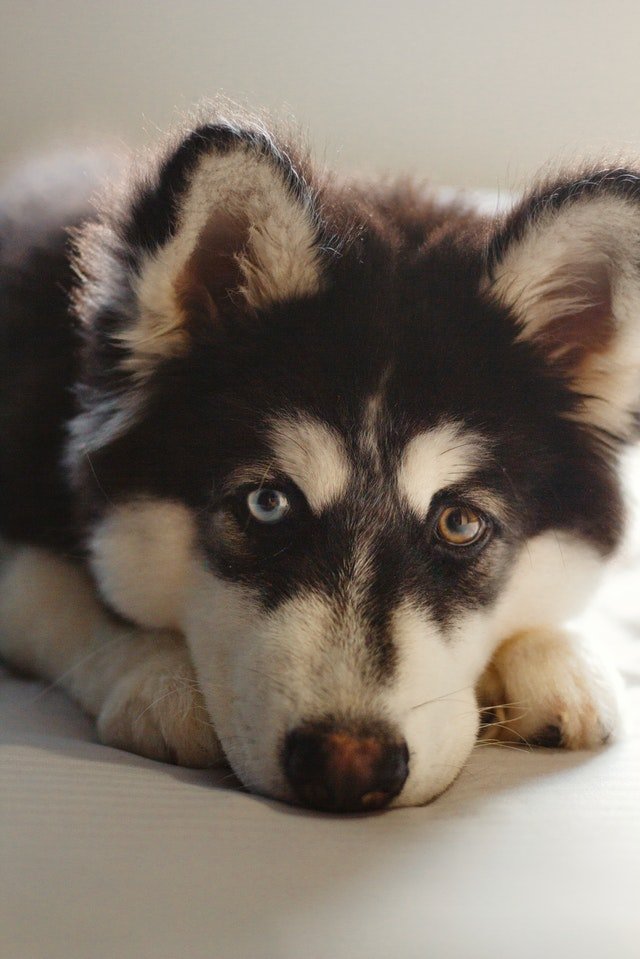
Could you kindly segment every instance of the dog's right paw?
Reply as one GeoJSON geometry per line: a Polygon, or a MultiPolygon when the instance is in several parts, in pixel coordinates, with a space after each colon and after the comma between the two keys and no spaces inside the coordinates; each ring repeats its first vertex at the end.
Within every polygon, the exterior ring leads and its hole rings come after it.
{"type": "Polygon", "coordinates": [[[185,651],[178,649],[159,651],[151,660],[139,664],[121,677],[109,694],[97,718],[98,733],[103,743],[153,759],[191,767],[209,767],[224,762],[224,756],[212,725],[192,668],[185,651]]]}
{"type": "Polygon", "coordinates": [[[479,704],[486,721],[481,728],[480,739],[575,749],[591,749],[603,744],[615,733],[621,724],[620,705],[620,681],[615,671],[588,646],[566,630],[548,630],[521,634],[505,642],[496,652],[477,688],[479,704]]]}

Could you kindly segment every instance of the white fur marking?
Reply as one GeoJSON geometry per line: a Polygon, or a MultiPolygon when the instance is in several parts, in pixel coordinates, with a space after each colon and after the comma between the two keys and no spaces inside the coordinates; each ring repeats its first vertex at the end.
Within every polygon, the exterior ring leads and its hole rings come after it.
{"type": "Polygon", "coordinates": [[[382,466],[380,451],[380,432],[383,425],[383,418],[385,403],[385,390],[394,368],[390,364],[382,373],[376,392],[370,395],[364,406],[360,439],[360,447],[371,459],[375,467],[380,470],[382,466]]]}
{"type": "Polygon", "coordinates": [[[351,477],[351,468],[345,447],[338,434],[320,421],[307,416],[299,416],[271,421],[270,440],[275,459],[275,466],[288,475],[303,491],[312,509],[319,511],[339,499],[344,493],[351,477]]]}
{"type": "Polygon", "coordinates": [[[138,499],[113,508],[95,529],[89,543],[91,567],[104,597],[122,614],[147,627],[160,628],[179,628],[194,537],[193,521],[187,507],[175,502],[149,499],[138,499]]]}
{"type": "Polygon", "coordinates": [[[529,540],[514,563],[511,574],[491,615],[492,629],[497,642],[526,629],[545,628],[562,624],[579,613],[593,593],[604,568],[603,559],[595,549],[576,536],[561,532],[549,531],[529,540]]]}
{"type": "Polygon", "coordinates": [[[440,489],[463,480],[486,462],[488,457],[487,443],[480,435],[466,430],[458,423],[446,423],[416,436],[407,444],[398,474],[398,488],[415,512],[422,518],[427,514],[433,496],[440,489]]]}

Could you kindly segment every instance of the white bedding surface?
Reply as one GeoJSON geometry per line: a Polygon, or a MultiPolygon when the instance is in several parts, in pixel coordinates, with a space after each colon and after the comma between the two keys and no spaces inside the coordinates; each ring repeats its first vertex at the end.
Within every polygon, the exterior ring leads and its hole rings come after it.
{"type": "Polygon", "coordinates": [[[640,526],[589,614],[587,624],[613,651],[627,681],[627,733],[617,742],[595,753],[480,747],[452,788],[432,805],[365,816],[330,816],[296,809],[241,792],[224,772],[192,771],[156,763],[97,744],[91,723],[58,691],[4,672],[0,674],[0,959],[325,959],[497,959],[554,959],[560,957],[632,959],[640,955],[640,526]]]}
{"type": "Polygon", "coordinates": [[[590,627],[606,634],[627,679],[628,731],[624,739],[596,753],[479,748],[461,777],[445,795],[427,807],[356,817],[317,815],[243,793],[221,773],[185,770],[145,760],[96,743],[91,723],[58,691],[3,673],[0,682],[0,955],[5,959],[143,959],[242,958],[253,959],[433,959],[457,957],[637,957],[640,953],[640,620],[636,615],[640,578],[632,565],[617,574],[589,619],[590,627]]]}

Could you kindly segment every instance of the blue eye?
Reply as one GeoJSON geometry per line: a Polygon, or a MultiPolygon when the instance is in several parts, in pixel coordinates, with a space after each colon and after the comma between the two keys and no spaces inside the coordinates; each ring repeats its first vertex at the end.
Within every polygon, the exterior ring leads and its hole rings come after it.
{"type": "Polygon", "coordinates": [[[290,508],[289,500],[285,494],[278,490],[269,488],[260,488],[250,492],[247,497],[247,506],[253,518],[262,523],[273,524],[281,521],[288,512],[290,508]]]}

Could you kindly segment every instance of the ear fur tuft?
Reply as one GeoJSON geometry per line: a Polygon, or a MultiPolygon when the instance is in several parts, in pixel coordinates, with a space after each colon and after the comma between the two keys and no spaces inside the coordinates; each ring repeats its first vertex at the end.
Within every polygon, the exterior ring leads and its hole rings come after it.
{"type": "Polygon", "coordinates": [[[172,143],[165,155],[137,173],[117,204],[111,195],[99,222],[88,226],[79,242],[78,270],[86,281],[78,303],[81,317],[91,316],[92,326],[103,303],[113,312],[114,299],[119,320],[108,333],[121,350],[120,368],[139,380],[145,381],[161,361],[184,352],[189,347],[191,312],[207,313],[213,323],[222,312],[234,310],[260,311],[280,302],[314,295],[322,285],[322,230],[318,196],[307,161],[274,139],[257,121],[240,124],[219,119],[202,124],[172,143]],[[99,257],[101,267],[94,283],[84,261],[94,264],[99,257]]]}
{"type": "Polygon", "coordinates": [[[567,177],[538,188],[511,212],[497,231],[489,247],[486,292],[512,313],[518,326],[518,339],[531,342],[545,357],[550,366],[565,377],[582,400],[575,417],[621,440],[631,437],[640,403],[640,174],[628,169],[608,168],[589,172],[579,177],[567,177]]]}

